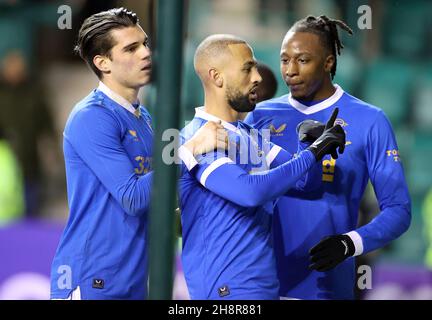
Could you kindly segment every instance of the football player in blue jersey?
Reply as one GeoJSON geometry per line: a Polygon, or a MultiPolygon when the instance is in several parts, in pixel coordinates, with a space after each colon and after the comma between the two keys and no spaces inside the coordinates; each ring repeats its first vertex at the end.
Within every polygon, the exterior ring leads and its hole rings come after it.
{"type": "MultiPolygon", "coordinates": [[[[310,187],[308,180],[316,182],[321,175],[321,168],[319,163],[325,154],[343,152],[345,137],[342,127],[333,124],[338,110],[332,114],[321,136],[305,148],[300,144],[294,156],[260,136],[254,128],[240,121],[241,113],[252,111],[257,101],[257,89],[261,79],[251,47],[242,39],[231,35],[214,35],[205,39],[197,48],[194,59],[194,67],[202,82],[205,94],[204,106],[196,109],[195,118],[182,130],[182,138],[185,142],[209,121],[220,121],[228,132],[229,146],[227,151],[216,150],[200,156],[193,156],[185,143],[178,151],[183,162],[179,184],[179,197],[181,213],[183,240],[182,262],[189,293],[192,299],[279,299],[279,291],[271,233],[272,223],[273,201],[291,190],[305,190],[310,187]]],[[[297,209],[291,208],[289,214],[297,209]]]]}
{"type": "Polygon", "coordinates": [[[352,34],[352,30],[343,22],[323,16],[309,16],[293,24],[283,39],[280,55],[280,63],[282,76],[290,90],[289,94],[260,103],[255,110],[248,115],[245,122],[260,127],[270,128],[272,142],[294,153],[297,146],[297,138],[306,143],[313,143],[321,134],[324,128],[323,123],[336,107],[340,110],[336,123],[341,125],[346,133],[346,148],[344,156],[339,159],[327,155],[322,161],[321,186],[311,192],[296,191],[281,197],[277,205],[274,222],[274,241],[281,297],[311,299],[352,299],[355,282],[355,262],[353,257],[381,248],[404,233],[410,225],[411,215],[411,203],[396,140],[390,123],[382,110],[350,95],[332,81],[337,69],[337,57],[343,47],[338,34],[338,27],[352,34]],[[380,214],[369,223],[361,227],[357,227],[359,204],[369,179],[372,183],[381,209],[380,214]]]}
{"type": "MultiPolygon", "coordinates": [[[[51,299],[145,299],[147,295],[147,227],[152,175],[151,169],[153,134],[150,115],[137,98],[139,89],[149,82],[152,63],[148,37],[139,24],[136,14],[123,8],[117,8],[95,14],[85,20],[79,32],[76,50],[94,72],[100,81],[98,87],[76,105],[68,118],[64,132],[64,153],[70,214],[52,264],[51,277],[51,299]]],[[[223,146],[226,138],[221,124],[209,123],[188,144],[194,154],[215,149],[217,145],[223,146]]]]}

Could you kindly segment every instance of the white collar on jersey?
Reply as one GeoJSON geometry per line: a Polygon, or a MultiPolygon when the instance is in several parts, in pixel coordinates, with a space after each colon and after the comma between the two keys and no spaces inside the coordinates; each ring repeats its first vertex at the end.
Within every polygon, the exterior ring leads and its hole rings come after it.
{"type": "Polygon", "coordinates": [[[291,92],[288,97],[288,101],[293,107],[299,111],[304,114],[312,114],[316,112],[320,111],[329,107],[336,103],[342,96],[344,92],[342,88],[339,85],[335,84],[336,90],[334,94],[328,98],[323,101],[312,106],[307,106],[302,104],[298,101],[293,98],[292,99],[291,92]]]}
{"type": "MultiPolygon", "coordinates": [[[[111,99],[123,107],[130,112],[135,115],[137,115],[137,111],[130,102],[109,88],[101,81],[99,83],[98,89],[106,95],[111,99]]],[[[136,103],[139,103],[138,99],[136,103]]]]}
{"type": "Polygon", "coordinates": [[[239,129],[235,126],[234,125],[219,118],[204,111],[204,106],[199,107],[195,108],[195,117],[203,119],[209,121],[221,121],[222,126],[226,129],[234,132],[239,133],[239,129]]]}

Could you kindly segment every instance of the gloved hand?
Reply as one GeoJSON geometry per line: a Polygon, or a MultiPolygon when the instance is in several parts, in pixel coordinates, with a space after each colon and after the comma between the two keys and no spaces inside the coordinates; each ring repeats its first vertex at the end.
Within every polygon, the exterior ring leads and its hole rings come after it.
{"type": "Polygon", "coordinates": [[[332,158],[337,160],[338,156],[337,148],[339,148],[339,152],[341,155],[344,151],[345,145],[345,133],[341,126],[339,125],[334,126],[334,122],[336,119],[338,112],[338,108],[335,108],[332,114],[325,127],[323,134],[313,143],[306,149],[310,150],[314,154],[317,161],[319,161],[327,154],[331,154],[332,158]]]}
{"type": "Polygon", "coordinates": [[[316,270],[322,272],[330,270],[343,261],[347,258],[351,256],[355,253],[355,246],[351,238],[347,235],[337,235],[333,236],[329,236],[324,238],[316,245],[309,250],[310,256],[310,262],[309,269],[316,270]]]}
{"type": "Polygon", "coordinates": [[[297,132],[299,141],[312,143],[316,141],[316,139],[322,135],[325,128],[324,124],[318,121],[308,119],[301,122],[297,125],[296,132],[297,132]]]}

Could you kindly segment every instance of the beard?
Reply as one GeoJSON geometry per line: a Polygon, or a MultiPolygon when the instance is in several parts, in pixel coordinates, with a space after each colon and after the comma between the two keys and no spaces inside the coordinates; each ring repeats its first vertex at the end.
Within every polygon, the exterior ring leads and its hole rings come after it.
{"type": "Polygon", "coordinates": [[[228,103],[235,111],[240,112],[250,112],[254,110],[255,108],[256,103],[251,102],[249,99],[249,92],[245,95],[243,94],[239,91],[227,86],[227,91],[226,96],[228,103]]]}

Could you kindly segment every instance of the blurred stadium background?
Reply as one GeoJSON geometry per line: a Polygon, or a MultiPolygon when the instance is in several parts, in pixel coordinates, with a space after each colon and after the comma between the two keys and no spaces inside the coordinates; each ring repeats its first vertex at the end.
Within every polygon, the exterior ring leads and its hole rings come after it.
{"type": "MultiPolygon", "coordinates": [[[[194,108],[203,102],[200,83],[193,70],[192,60],[194,49],[203,38],[212,33],[231,33],[244,37],[254,48],[256,58],[272,67],[279,81],[277,96],[287,91],[279,72],[279,51],[282,38],[293,22],[309,14],[324,15],[345,20],[355,32],[353,37],[342,35],[345,48],[339,60],[336,81],[348,92],[383,109],[390,119],[396,133],[412,199],[412,223],[408,232],[385,248],[363,257],[359,264],[372,264],[373,289],[359,292],[360,299],[432,299],[432,172],[430,164],[432,157],[432,32],[432,1],[426,0],[395,1],[373,0],[188,0],[185,4],[185,29],[183,63],[183,81],[180,125],[193,117],[194,108]],[[366,3],[372,10],[372,29],[360,30],[356,24],[361,15],[357,9],[366,3]]],[[[97,85],[97,79],[73,53],[73,48],[81,22],[90,14],[117,6],[124,6],[137,12],[143,27],[152,39],[155,35],[155,10],[157,0],[103,1],[76,0],[72,1],[14,0],[0,0],[0,250],[0,299],[49,299],[49,276],[51,261],[68,214],[64,168],[62,153],[62,130],[72,106],[97,85]],[[66,4],[72,8],[71,29],[59,29],[58,22],[60,15],[58,7],[66,4]]],[[[369,187],[362,206],[360,224],[369,221],[379,210],[372,190],[369,187]]],[[[180,266],[178,262],[173,296],[176,300],[188,298],[180,266]]],[[[142,90],[142,98],[151,111],[155,109],[154,87],[150,85],[142,90]]],[[[181,249],[180,238],[176,248],[181,249]]]]}

